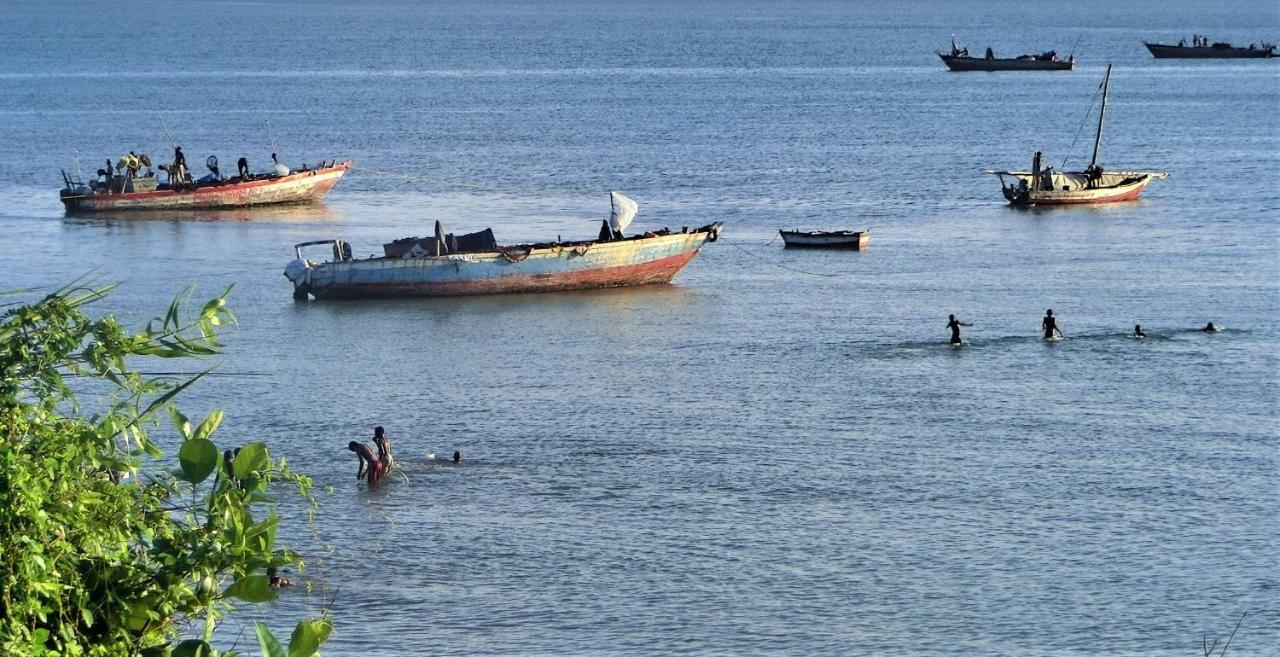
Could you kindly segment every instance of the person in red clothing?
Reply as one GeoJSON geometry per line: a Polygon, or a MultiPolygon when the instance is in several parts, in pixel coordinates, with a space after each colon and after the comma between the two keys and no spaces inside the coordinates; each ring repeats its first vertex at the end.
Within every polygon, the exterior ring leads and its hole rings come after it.
{"type": "Polygon", "coordinates": [[[365,444],[351,440],[347,448],[356,454],[359,460],[359,466],[356,478],[367,477],[367,482],[370,487],[376,486],[380,481],[383,471],[383,464],[376,457],[372,448],[365,444]]]}

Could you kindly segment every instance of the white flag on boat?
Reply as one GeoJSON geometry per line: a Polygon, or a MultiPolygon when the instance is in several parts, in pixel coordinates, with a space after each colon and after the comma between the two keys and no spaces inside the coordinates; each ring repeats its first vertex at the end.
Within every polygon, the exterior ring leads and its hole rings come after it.
{"type": "Polygon", "coordinates": [[[612,210],[610,221],[610,226],[613,231],[620,233],[626,229],[634,217],[638,210],[638,206],[636,202],[628,197],[616,191],[610,191],[612,210]]]}

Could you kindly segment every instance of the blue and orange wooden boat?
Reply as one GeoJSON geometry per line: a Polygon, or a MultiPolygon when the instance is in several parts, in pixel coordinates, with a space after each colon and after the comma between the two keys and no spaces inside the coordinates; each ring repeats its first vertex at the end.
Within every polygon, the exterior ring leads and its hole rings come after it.
{"type": "Polygon", "coordinates": [[[348,299],[477,295],[615,287],[667,283],[696,256],[706,242],[716,242],[723,226],[720,222],[677,232],[666,229],[629,237],[622,235],[637,209],[635,202],[620,193],[612,192],[613,216],[603,222],[599,238],[595,240],[497,246],[491,229],[461,236],[447,235],[437,221],[435,237],[398,240],[384,245],[384,255],[353,260],[350,246],[342,240],[320,240],[294,245],[297,258],[288,265],[283,273],[294,286],[294,299],[348,299]],[[323,245],[332,248],[333,260],[319,263],[306,259],[304,249],[323,245]]]}

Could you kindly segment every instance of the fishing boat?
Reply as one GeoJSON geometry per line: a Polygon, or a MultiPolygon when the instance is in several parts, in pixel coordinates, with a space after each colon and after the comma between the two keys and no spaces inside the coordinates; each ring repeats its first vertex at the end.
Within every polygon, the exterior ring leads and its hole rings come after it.
{"type": "Polygon", "coordinates": [[[354,260],[349,243],[335,239],[306,242],[295,245],[296,258],[285,267],[284,275],[294,286],[294,299],[351,299],[479,295],[615,287],[667,283],[699,253],[705,243],[717,241],[723,225],[719,222],[677,232],[665,228],[632,236],[623,236],[638,208],[636,202],[620,193],[611,191],[612,214],[603,221],[598,239],[498,246],[491,229],[464,235],[446,234],[438,221],[433,238],[410,237],[383,245],[384,255],[354,260]],[[329,249],[333,258],[325,263],[307,259],[305,250],[323,246],[329,249]]]}
{"type": "Polygon", "coordinates": [[[142,172],[138,166],[123,167],[118,175],[109,168],[99,170],[99,179],[86,183],[62,170],[64,186],[60,192],[60,199],[68,212],[77,213],[107,211],[178,210],[232,208],[272,204],[310,202],[321,199],[353,165],[351,161],[328,161],[311,168],[305,166],[295,171],[278,164],[268,173],[240,175],[225,179],[218,171],[216,158],[211,157],[205,162],[211,173],[197,180],[191,180],[189,175],[173,174],[168,182],[161,184],[147,161],[147,172],[142,172]]]}
{"type": "Polygon", "coordinates": [[[1143,42],[1154,58],[1203,59],[1257,59],[1277,57],[1276,46],[1265,42],[1258,47],[1252,44],[1247,47],[1232,46],[1228,43],[1220,42],[1209,44],[1206,39],[1203,45],[1186,46],[1184,41],[1178,44],[1167,44],[1143,42]]]}
{"type": "Polygon", "coordinates": [[[797,229],[789,231],[785,230],[778,231],[786,248],[809,248],[861,250],[869,246],[870,230],[858,231],[849,230],[831,231],[801,231],[797,229]]]}
{"type": "Polygon", "coordinates": [[[1107,103],[1111,67],[1109,65],[1102,85],[1102,100],[1090,164],[1082,172],[1059,171],[1041,166],[1042,154],[1038,150],[1034,155],[1031,171],[989,171],[985,173],[999,177],[1004,197],[1014,206],[1032,206],[1103,203],[1136,200],[1144,187],[1154,180],[1166,178],[1168,173],[1151,171],[1105,171],[1097,164],[1107,103]]]}
{"type": "Polygon", "coordinates": [[[1043,71],[1072,70],[1074,63],[1074,56],[1070,55],[1064,60],[1059,58],[1055,51],[1049,51],[1039,54],[1028,54],[1013,58],[996,58],[991,47],[987,49],[984,57],[972,57],[966,48],[958,48],[953,38],[950,53],[937,52],[938,55],[949,69],[954,72],[981,71],[1043,71]]]}

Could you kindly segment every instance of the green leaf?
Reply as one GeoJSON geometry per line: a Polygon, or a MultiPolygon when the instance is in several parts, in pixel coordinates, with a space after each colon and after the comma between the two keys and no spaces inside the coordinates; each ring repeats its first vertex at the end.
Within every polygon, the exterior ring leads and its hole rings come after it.
{"type": "Polygon", "coordinates": [[[256,631],[261,651],[262,657],[290,657],[284,648],[274,636],[264,622],[256,621],[256,631]]]}
{"type": "Polygon", "coordinates": [[[270,587],[268,578],[264,575],[251,575],[240,578],[223,592],[223,596],[230,596],[254,603],[273,600],[277,597],[275,592],[270,587]]]}
{"type": "Polygon", "coordinates": [[[175,647],[171,653],[170,657],[211,657],[214,653],[212,646],[203,640],[190,639],[182,642],[175,647]]]}
{"type": "Polygon", "coordinates": [[[193,438],[200,439],[208,438],[217,428],[220,424],[224,415],[223,411],[219,410],[214,410],[203,420],[194,433],[193,438]]]}
{"type": "Polygon", "coordinates": [[[217,467],[219,463],[219,453],[217,447],[212,441],[202,438],[193,438],[184,442],[179,451],[180,464],[183,474],[183,479],[197,485],[208,477],[217,467]]]}
{"type": "Polygon", "coordinates": [[[191,433],[191,426],[188,418],[178,410],[176,406],[170,406],[168,410],[171,420],[181,436],[184,440],[190,437],[191,433]]]}
{"type": "Polygon", "coordinates": [[[269,459],[266,445],[260,441],[244,445],[235,457],[233,465],[233,473],[238,478],[244,477],[252,473],[263,470],[267,467],[269,459]]]}
{"type": "Polygon", "coordinates": [[[331,624],[326,620],[302,620],[297,625],[291,636],[289,644],[289,657],[313,657],[318,651],[319,647],[328,637],[331,632],[331,624]]]}

